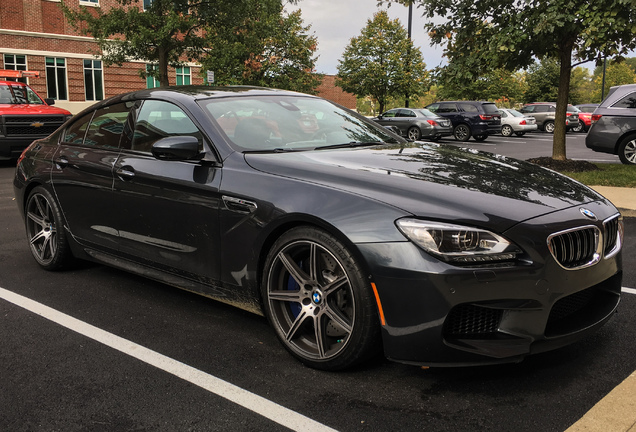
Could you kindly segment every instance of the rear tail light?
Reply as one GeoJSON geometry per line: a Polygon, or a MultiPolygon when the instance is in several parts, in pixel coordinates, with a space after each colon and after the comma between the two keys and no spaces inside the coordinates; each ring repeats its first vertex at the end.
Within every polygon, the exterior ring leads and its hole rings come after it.
{"type": "Polygon", "coordinates": [[[525,125],[527,124],[526,121],[527,120],[521,120],[519,124],[521,125],[525,125]]]}
{"type": "Polygon", "coordinates": [[[481,114],[480,117],[481,119],[486,121],[488,120],[492,120],[496,117],[492,115],[485,115],[481,114]]]}
{"type": "Polygon", "coordinates": [[[436,121],[432,120],[427,120],[428,123],[433,126],[437,126],[439,125],[436,121]]]}
{"type": "Polygon", "coordinates": [[[595,123],[603,116],[600,114],[592,114],[591,118],[591,122],[594,123],[595,123]]]}

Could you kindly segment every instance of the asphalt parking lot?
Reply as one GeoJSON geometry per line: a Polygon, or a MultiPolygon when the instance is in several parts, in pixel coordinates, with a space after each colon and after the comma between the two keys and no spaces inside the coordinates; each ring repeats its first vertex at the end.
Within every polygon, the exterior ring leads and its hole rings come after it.
{"type": "MultiPolygon", "coordinates": [[[[518,364],[477,368],[427,369],[393,363],[380,359],[352,371],[328,373],[305,368],[284,352],[264,318],[176,289],[103,266],[87,264],[66,272],[50,273],[40,269],[30,255],[11,189],[12,165],[0,163],[0,212],[4,220],[0,232],[0,338],[0,430],[17,431],[92,431],[137,430],[170,431],[356,430],[515,431],[563,431],[573,424],[636,369],[636,271],[631,263],[636,255],[636,218],[626,218],[624,294],[619,311],[606,326],[586,340],[553,352],[533,356],[518,364]]],[[[507,144],[497,136],[485,143],[497,147],[495,152],[524,151],[543,152],[542,136],[536,135],[536,149],[520,141],[507,144]]]]}

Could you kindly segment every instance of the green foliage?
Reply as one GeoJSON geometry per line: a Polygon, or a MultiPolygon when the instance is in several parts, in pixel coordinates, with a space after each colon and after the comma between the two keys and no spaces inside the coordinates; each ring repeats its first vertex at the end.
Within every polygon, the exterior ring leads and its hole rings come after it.
{"type": "Polygon", "coordinates": [[[286,15],[280,0],[246,0],[248,6],[240,22],[222,22],[211,26],[207,41],[210,48],[202,62],[204,69],[215,71],[215,84],[224,85],[238,84],[274,87],[310,93],[314,93],[321,80],[321,76],[313,73],[316,59],[314,55],[317,47],[317,41],[315,36],[308,34],[310,27],[305,27],[299,10],[286,15]]]}
{"type": "Polygon", "coordinates": [[[444,74],[444,69],[440,70],[440,73],[436,81],[440,87],[437,92],[438,100],[488,100],[493,101],[503,107],[510,107],[521,102],[527,86],[524,74],[507,70],[503,68],[485,72],[486,73],[471,80],[459,79],[456,74],[444,74]]]}
{"type": "MultiPolygon", "coordinates": [[[[625,54],[636,47],[636,0],[606,0],[602,2],[568,0],[416,0],[424,14],[430,21],[426,26],[433,43],[444,45],[444,53],[449,60],[447,73],[465,81],[470,81],[485,75],[485,71],[494,70],[501,67],[511,70],[528,67],[533,63],[535,58],[555,58],[560,63],[553,154],[554,159],[565,159],[565,113],[569,91],[573,57],[582,61],[597,60],[602,54],[611,57],[625,54]],[[438,17],[445,17],[441,23],[438,17]]],[[[408,0],[393,0],[402,3],[408,0]]]]}
{"type": "MultiPolygon", "coordinates": [[[[200,35],[200,28],[212,11],[207,3],[198,7],[189,8],[189,0],[154,0],[148,10],[143,12],[141,0],[116,0],[120,4],[107,9],[80,6],[79,9],[73,9],[62,0],[62,6],[65,14],[70,23],[84,34],[94,37],[100,49],[104,63],[108,65],[116,64],[120,65],[129,59],[141,59],[149,63],[154,63],[159,66],[150,73],[164,85],[168,85],[167,65],[175,67],[182,66],[181,56],[195,57],[203,48],[204,40],[200,35]]],[[[139,71],[143,78],[146,74],[146,69],[139,71]]]]}
{"type": "Polygon", "coordinates": [[[608,62],[605,72],[605,89],[603,94],[602,92],[603,82],[603,67],[597,68],[598,74],[595,72],[593,81],[595,90],[593,94],[593,100],[599,102],[601,101],[601,94],[607,95],[611,86],[627,84],[632,84],[636,82],[636,73],[627,62],[608,62]]]}
{"type": "Polygon", "coordinates": [[[351,39],[338,66],[338,79],[337,84],[345,91],[355,94],[360,97],[369,96],[377,101],[379,112],[383,112],[390,98],[416,98],[424,93],[426,89],[426,75],[425,66],[419,48],[415,47],[409,38],[406,31],[398,20],[390,20],[387,11],[380,11],[374,15],[373,19],[368,21],[360,36],[351,39]]]}
{"type": "Polygon", "coordinates": [[[539,63],[533,63],[528,69],[526,77],[528,87],[524,99],[525,103],[541,101],[556,101],[558,94],[560,68],[557,60],[550,58],[545,58],[539,63]]]}

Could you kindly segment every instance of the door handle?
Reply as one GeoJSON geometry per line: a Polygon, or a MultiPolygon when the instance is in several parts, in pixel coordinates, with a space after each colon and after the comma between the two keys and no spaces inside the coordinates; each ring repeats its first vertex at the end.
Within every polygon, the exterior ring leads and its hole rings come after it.
{"type": "Polygon", "coordinates": [[[67,157],[63,155],[60,155],[55,161],[55,162],[60,168],[64,168],[69,165],[69,161],[67,157]]]}
{"type": "Polygon", "coordinates": [[[234,197],[227,196],[223,196],[222,198],[225,205],[228,210],[234,211],[240,213],[251,213],[257,210],[257,204],[253,202],[234,197]]]}
{"type": "Polygon", "coordinates": [[[115,172],[118,177],[122,180],[124,181],[131,180],[134,178],[135,174],[134,170],[132,167],[128,166],[125,166],[118,168],[115,172]]]}

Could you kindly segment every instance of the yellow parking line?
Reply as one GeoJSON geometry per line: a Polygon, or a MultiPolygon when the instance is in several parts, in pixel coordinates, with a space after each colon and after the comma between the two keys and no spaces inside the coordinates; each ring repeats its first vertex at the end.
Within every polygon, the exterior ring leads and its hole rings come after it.
{"type": "Polygon", "coordinates": [[[636,370],[618,386],[614,389],[591,409],[576,423],[566,430],[566,432],[636,432],[636,370]]]}

